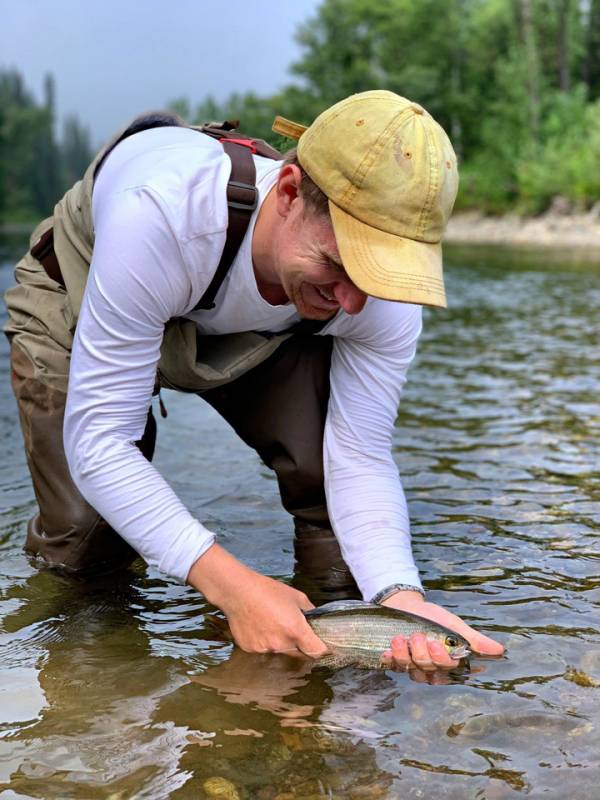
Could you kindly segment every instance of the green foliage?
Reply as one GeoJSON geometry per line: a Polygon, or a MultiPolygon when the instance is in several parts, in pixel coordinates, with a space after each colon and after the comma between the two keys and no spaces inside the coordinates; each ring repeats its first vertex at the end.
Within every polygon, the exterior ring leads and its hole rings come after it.
{"type": "Polygon", "coordinates": [[[600,100],[590,105],[585,104],[584,93],[581,88],[573,96],[557,98],[547,119],[548,135],[536,158],[522,161],[517,168],[520,204],[524,211],[535,213],[544,210],[555,196],[563,196],[582,208],[594,200],[600,199],[600,172],[598,168],[600,161],[600,100]]]}
{"type": "MultiPolygon", "coordinates": [[[[242,122],[241,129],[259,138],[268,139],[271,135],[271,127],[275,113],[272,98],[261,98],[254,93],[250,92],[243,94],[233,93],[221,108],[221,113],[216,119],[240,120],[242,122]]],[[[203,121],[198,118],[198,122],[203,121]]]]}
{"type": "Polygon", "coordinates": [[[582,76],[588,86],[590,99],[595,99],[600,97],[600,0],[589,0],[589,7],[587,24],[584,35],[584,51],[582,76]]]}
{"type": "Polygon", "coordinates": [[[305,80],[307,92],[322,108],[350,93],[376,87],[390,89],[422,103],[449,132],[461,163],[461,186],[457,205],[500,214],[513,208],[533,212],[546,208],[557,193],[585,206],[599,199],[597,160],[598,115],[585,99],[600,92],[600,67],[600,0],[581,3],[576,0],[421,0],[417,4],[409,0],[324,0],[313,19],[302,26],[297,37],[305,52],[293,70],[305,80]]]}
{"type": "Polygon", "coordinates": [[[492,156],[485,153],[479,153],[460,169],[460,187],[455,208],[460,209],[477,209],[490,214],[501,214],[507,212],[514,206],[516,198],[516,183],[513,175],[503,173],[501,163],[492,156]]]}
{"type": "Polygon", "coordinates": [[[171,102],[167,108],[178,114],[189,124],[198,125],[211,122],[236,121],[240,123],[240,130],[244,133],[263,139],[278,149],[285,150],[290,147],[290,141],[272,132],[272,124],[276,114],[291,117],[300,122],[305,118],[308,124],[314,117],[311,104],[311,110],[307,112],[306,94],[296,87],[289,87],[284,92],[267,98],[258,96],[254,93],[233,93],[222,103],[218,103],[212,96],[208,96],[192,111],[188,102],[181,99],[171,102]]]}
{"type": "Polygon", "coordinates": [[[597,114],[587,98],[596,96],[599,88],[591,85],[600,61],[593,44],[600,41],[600,0],[453,0],[324,0],[313,17],[300,26],[296,36],[303,53],[291,70],[302,83],[290,85],[273,97],[260,98],[253,94],[233,95],[222,105],[209,98],[197,108],[196,121],[214,118],[240,118],[243,130],[273,141],[269,126],[276,113],[307,125],[325,108],[349,94],[372,88],[386,88],[422,103],[448,131],[461,162],[461,185],[457,206],[501,214],[511,209],[533,212],[546,208],[557,193],[582,204],[590,204],[600,197],[597,179],[597,114]]]}
{"type": "Polygon", "coordinates": [[[81,178],[92,158],[92,147],[89,129],[81,124],[76,116],[71,115],[66,118],[64,125],[60,157],[61,176],[62,186],[68,188],[81,178]]]}
{"type": "Polygon", "coordinates": [[[293,66],[293,73],[300,76],[311,88],[321,110],[351,93],[365,90],[381,84],[387,77],[381,63],[381,54],[385,47],[385,24],[393,17],[398,5],[397,0],[381,0],[374,2],[367,0],[329,0],[321,5],[317,12],[316,17],[300,26],[296,39],[305,51],[304,57],[293,66]]]}
{"type": "Polygon", "coordinates": [[[186,98],[177,98],[169,103],[167,106],[167,110],[172,112],[176,114],[184,120],[189,121],[191,117],[189,102],[186,98]]]}
{"type": "Polygon", "coordinates": [[[54,83],[51,76],[47,76],[44,89],[45,99],[42,105],[36,103],[17,71],[0,71],[0,223],[30,223],[51,213],[54,205],[61,195],[91,160],[90,136],[73,117],[66,122],[63,147],[56,142],[54,134],[54,83]]]}
{"type": "Polygon", "coordinates": [[[2,110],[2,126],[0,130],[0,151],[2,155],[2,187],[3,211],[16,221],[21,220],[31,214],[35,205],[38,183],[36,173],[35,146],[40,137],[40,133],[46,129],[48,121],[46,110],[36,108],[18,73],[12,71],[0,74],[0,106],[2,110]]]}
{"type": "MultiPolygon", "coordinates": [[[[307,125],[325,108],[350,94],[373,88],[389,89],[423,104],[448,131],[462,165],[458,206],[499,213],[514,209],[534,213],[545,209],[557,194],[586,207],[600,199],[599,171],[600,139],[600,0],[346,0],[323,0],[314,15],[299,27],[296,37],[302,52],[291,68],[296,81],[268,98],[251,92],[235,93],[222,102],[209,95],[195,109],[185,97],[174,100],[169,107],[190,123],[239,118],[241,131],[263,138],[283,150],[294,144],[271,133],[272,119],[278,114],[307,125]]],[[[61,143],[53,135],[54,82],[50,76],[46,79],[43,104],[36,104],[17,72],[0,72],[0,221],[36,218],[48,213],[60,193],[79,177],[91,157],[89,134],[74,117],[66,121],[61,143]]]]}

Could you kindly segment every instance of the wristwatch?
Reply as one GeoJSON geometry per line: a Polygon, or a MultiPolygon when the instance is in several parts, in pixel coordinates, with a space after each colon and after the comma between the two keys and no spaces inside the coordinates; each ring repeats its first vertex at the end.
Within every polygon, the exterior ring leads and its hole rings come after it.
{"type": "Polygon", "coordinates": [[[423,590],[416,586],[405,584],[396,583],[386,587],[380,591],[369,601],[374,604],[380,604],[397,591],[414,591],[419,593],[425,599],[425,594],[423,590]]]}

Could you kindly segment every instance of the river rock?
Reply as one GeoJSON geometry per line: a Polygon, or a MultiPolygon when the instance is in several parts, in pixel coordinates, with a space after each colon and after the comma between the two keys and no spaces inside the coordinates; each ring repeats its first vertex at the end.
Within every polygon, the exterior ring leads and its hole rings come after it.
{"type": "Polygon", "coordinates": [[[569,216],[573,210],[570,201],[566,197],[559,195],[553,197],[548,212],[549,215],[569,216]]]}
{"type": "Polygon", "coordinates": [[[203,788],[208,798],[214,798],[220,800],[240,800],[240,797],[234,784],[230,781],[222,777],[216,776],[205,780],[203,784],[203,788]]]}

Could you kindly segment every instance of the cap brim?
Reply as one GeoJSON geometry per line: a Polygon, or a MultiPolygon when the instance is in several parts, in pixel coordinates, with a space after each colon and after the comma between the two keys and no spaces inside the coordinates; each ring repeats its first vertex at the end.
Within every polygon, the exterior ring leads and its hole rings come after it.
{"type": "Polygon", "coordinates": [[[329,207],[339,253],[346,272],[356,286],[369,295],[384,299],[447,308],[443,277],[441,243],[432,244],[402,237],[379,230],[357,220],[342,210],[329,200],[329,207]]]}

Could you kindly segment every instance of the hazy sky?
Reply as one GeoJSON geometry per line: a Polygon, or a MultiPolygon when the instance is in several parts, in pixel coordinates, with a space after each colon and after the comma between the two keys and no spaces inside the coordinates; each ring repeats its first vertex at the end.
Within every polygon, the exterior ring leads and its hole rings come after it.
{"type": "Polygon", "coordinates": [[[28,88],[41,100],[44,75],[51,71],[56,79],[58,124],[66,114],[75,112],[90,127],[96,144],[140,111],[162,107],[173,98],[186,97],[193,105],[209,94],[221,100],[234,90],[270,94],[291,80],[287,69],[300,52],[292,37],[299,23],[314,15],[320,0],[117,0],[0,0],[0,68],[17,68],[24,77],[28,88]]]}

